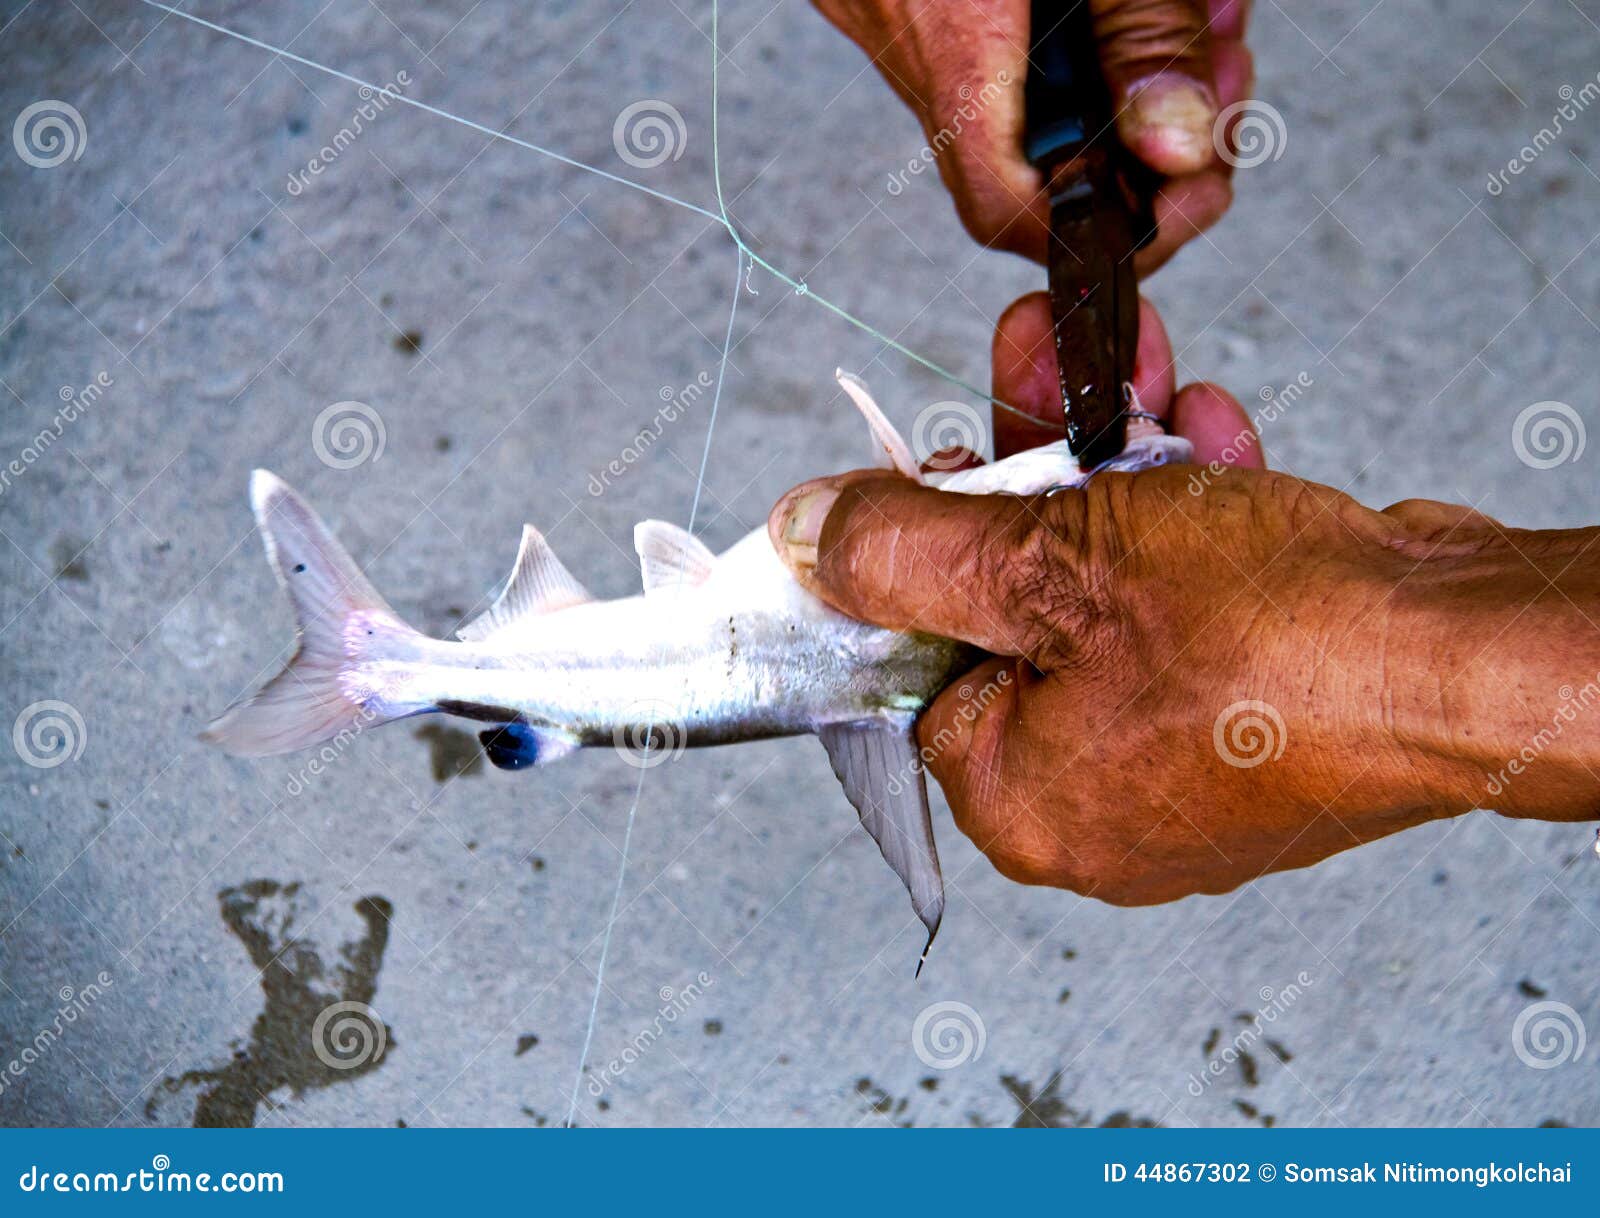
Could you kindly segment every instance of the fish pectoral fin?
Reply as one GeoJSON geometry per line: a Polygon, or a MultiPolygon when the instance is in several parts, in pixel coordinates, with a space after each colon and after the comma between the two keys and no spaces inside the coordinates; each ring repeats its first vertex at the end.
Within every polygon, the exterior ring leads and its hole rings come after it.
{"type": "Polygon", "coordinates": [[[479,642],[522,627],[530,619],[592,600],[591,595],[563,565],[541,533],[531,525],[524,525],[520,547],[512,574],[495,602],[481,615],[457,630],[457,637],[464,641],[479,642]]]}
{"type": "Polygon", "coordinates": [[[645,520],[635,525],[634,536],[635,548],[640,560],[643,586],[647,595],[659,589],[696,586],[709,578],[715,563],[715,556],[701,541],[679,526],[660,520],[645,520]]]}
{"type": "Polygon", "coordinates": [[[489,761],[499,769],[518,770],[559,760],[580,747],[574,738],[559,730],[534,727],[525,723],[513,722],[480,732],[479,740],[489,761]]]}
{"type": "Polygon", "coordinates": [[[944,907],[942,877],[931,822],[925,776],[913,733],[914,719],[902,717],[869,719],[825,726],[818,733],[848,798],[860,815],[861,823],[877,843],[885,859],[906,886],[916,913],[928,931],[927,943],[918,962],[918,973],[938,930],[944,907]]]}
{"type": "Polygon", "coordinates": [[[872,434],[875,467],[895,470],[920,483],[926,481],[912,451],[904,439],[878,406],[863,382],[858,377],[836,368],[836,380],[864,417],[872,434]]]}

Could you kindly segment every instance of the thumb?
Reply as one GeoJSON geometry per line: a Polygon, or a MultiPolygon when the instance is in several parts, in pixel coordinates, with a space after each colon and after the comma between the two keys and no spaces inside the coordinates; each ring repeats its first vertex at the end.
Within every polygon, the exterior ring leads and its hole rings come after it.
{"type": "Polygon", "coordinates": [[[1168,176],[1197,172],[1213,160],[1213,127],[1218,113],[1212,70],[1209,25],[1204,0],[1089,0],[1095,37],[1103,71],[1117,115],[1118,132],[1125,144],[1151,167],[1168,176]]]}
{"type": "Polygon", "coordinates": [[[1077,581],[1068,559],[1074,548],[1060,535],[1082,508],[1077,496],[1063,495],[1047,502],[1014,496],[980,496],[944,492],[883,471],[860,471],[801,484],[782,498],[769,516],[769,534],[781,558],[804,587],[844,614],[895,630],[915,630],[957,639],[1000,655],[1037,658],[1054,637],[1056,615],[1049,610],[1077,596],[1077,581]]]}

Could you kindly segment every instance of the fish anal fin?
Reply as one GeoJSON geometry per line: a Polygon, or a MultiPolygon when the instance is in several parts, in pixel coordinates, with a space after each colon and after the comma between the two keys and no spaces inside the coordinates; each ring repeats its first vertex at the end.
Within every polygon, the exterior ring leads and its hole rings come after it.
{"type": "Polygon", "coordinates": [[[907,443],[878,406],[865,385],[859,378],[838,368],[835,375],[841,387],[858,408],[868,425],[874,445],[874,463],[878,468],[892,469],[920,483],[925,482],[920,466],[907,443]]]}
{"type": "Polygon", "coordinates": [[[496,601],[479,617],[457,630],[457,637],[468,642],[490,641],[505,633],[517,631],[530,620],[548,613],[590,601],[592,597],[563,565],[541,533],[531,525],[525,525],[513,573],[496,601]]]}
{"type": "Polygon", "coordinates": [[[929,934],[918,964],[918,973],[938,930],[944,907],[943,885],[926,790],[926,780],[913,731],[914,720],[904,717],[867,719],[825,726],[818,732],[836,774],[867,832],[874,838],[884,858],[906,886],[915,911],[929,934]]]}
{"type": "Polygon", "coordinates": [[[680,526],[659,520],[645,520],[635,526],[634,536],[635,548],[639,557],[644,591],[647,595],[661,589],[672,590],[679,587],[692,587],[704,582],[710,575],[715,563],[715,556],[702,542],[680,526]]]}

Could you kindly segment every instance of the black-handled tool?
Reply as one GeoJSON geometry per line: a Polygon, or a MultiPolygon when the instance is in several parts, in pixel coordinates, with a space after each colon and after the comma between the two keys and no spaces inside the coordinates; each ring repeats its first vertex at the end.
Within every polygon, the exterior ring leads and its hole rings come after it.
{"type": "Polygon", "coordinates": [[[1025,84],[1024,154],[1044,174],[1049,191],[1051,221],[1047,267],[1067,441],[1082,467],[1089,470],[1123,451],[1126,428],[1124,386],[1131,382],[1138,335],[1138,292],[1132,254],[1154,237],[1155,226],[1150,206],[1155,177],[1131,157],[1118,139],[1109,96],[1098,61],[1087,0],[1032,0],[1030,63],[1025,84]]]}

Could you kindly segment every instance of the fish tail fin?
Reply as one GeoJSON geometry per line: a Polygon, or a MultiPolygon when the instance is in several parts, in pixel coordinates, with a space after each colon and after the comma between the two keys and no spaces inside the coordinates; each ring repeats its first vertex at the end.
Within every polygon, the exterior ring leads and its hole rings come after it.
{"type": "Polygon", "coordinates": [[[409,699],[404,688],[381,687],[361,674],[364,661],[413,657],[423,636],[398,618],[315,513],[285,482],[266,470],[256,470],[251,479],[251,502],[268,558],[295,611],[298,649],[282,671],[253,695],[234,704],[202,733],[201,738],[236,756],[266,756],[292,751],[430,708],[430,704],[409,699]]]}

